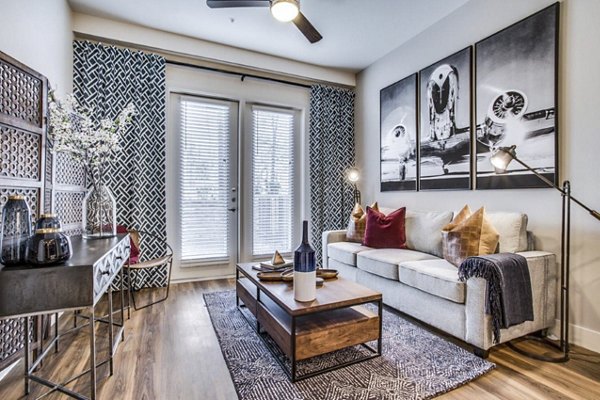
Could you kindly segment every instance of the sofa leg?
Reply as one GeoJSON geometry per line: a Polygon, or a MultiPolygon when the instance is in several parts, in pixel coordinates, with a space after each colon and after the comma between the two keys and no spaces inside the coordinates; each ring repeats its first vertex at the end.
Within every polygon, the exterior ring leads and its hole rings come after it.
{"type": "Polygon", "coordinates": [[[473,350],[475,355],[481,358],[486,359],[489,357],[489,348],[488,350],[484,350],[480,348],[476,347],[475,346],[473,350]]]}

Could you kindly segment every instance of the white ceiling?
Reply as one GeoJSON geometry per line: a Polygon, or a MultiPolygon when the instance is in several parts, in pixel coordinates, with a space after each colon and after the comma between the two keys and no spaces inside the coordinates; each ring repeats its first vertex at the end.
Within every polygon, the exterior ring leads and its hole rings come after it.
{"type": "Polygon", "coordinates": [[[77,12],[131,23],[196,38],[254,51],[318,65],[355,71],[361,70],[435,23],[469,0],[301,0],[301,11],[324,37],[317,44],[310,44],[292,23],[283,23],[274,19],[267,8],[210,9],[203,0],[68,0],[72,9],[77,12]]]}

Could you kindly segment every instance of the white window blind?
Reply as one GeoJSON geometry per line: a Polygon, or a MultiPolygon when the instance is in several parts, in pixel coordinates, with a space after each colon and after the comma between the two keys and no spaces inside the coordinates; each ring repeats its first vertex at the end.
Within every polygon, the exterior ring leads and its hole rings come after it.
{"type": "Polygon", "coordinates": [[[253,233],[253,255],[259,255],[272,254],[275,249],[283,253],[292,251],[293,205],[293,190],[294,162],[293,158],[294,128],[295,124],[293,111],[277,110],[255,106],[252,111],[253,129],[253,148],[252,169],[253,189],[252,193],[253,215],[252,229],[253,233]]]}
{"type": "Polygon", "coordinates": [[[228,259],[229,241],[229,217],[227,209],[230,186],[230,107],[201,99],[184,99],[180,103],[180,205],[181,253],[182,261],[209,261],[223,259],[228,259]]]}

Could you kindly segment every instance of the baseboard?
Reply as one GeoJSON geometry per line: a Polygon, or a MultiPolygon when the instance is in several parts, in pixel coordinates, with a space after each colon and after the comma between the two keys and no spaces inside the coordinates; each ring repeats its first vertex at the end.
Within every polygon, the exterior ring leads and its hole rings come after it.
{"type": "MultiPolygon", "coordinates": [[[[600,353],[600,332],[592,330],[588,328],[582,327],[574,324],[570,324],[569,337],[570,335],[569,342],[577,345],[592,351],[600,353]]],[[[553,329],[551,329],[551,333],[558,338],[560,330],[560,320],[556,320],[555,325],[553,329]]]]}
{"type": "Polygon", "coordinates": [[[570,342],[590,350],[600,353],[600,332],[596,331],[583,327],[572,324],[570,324],[570,342]]]}

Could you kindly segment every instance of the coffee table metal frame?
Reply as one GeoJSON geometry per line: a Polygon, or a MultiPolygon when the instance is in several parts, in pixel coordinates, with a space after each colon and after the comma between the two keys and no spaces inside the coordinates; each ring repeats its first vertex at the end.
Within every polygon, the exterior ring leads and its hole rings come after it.
{"type": "MultiPolygon", "coordinates": [[[[350,306],[346,305],[308,314],[311,315],[330,312],[334,310],[369,304],[377,304],[379,323],[379,336],[377,340],[377,348],[375,349],[367,343],[362,343],[361,346],[367,349],[371,354],[349,361],[338,364],[300,375],[297,374],[296,345],[296,319],[307,314],[299,316],[289,314],[291,321],[291,352],[290,367],[287,366],[284,358],[288,358],[282,350],[278,348],[276,344],[265,339],[261,333],[261,326],[258,318],[252,319],[241,310],[245,305],[240,303],[240,299],[236,288],[236,305],[244,318],[252,328],[253,326],[253,321],[256,325],[256,333],[274,357],[290,380],[291,382],[295,382],[306,379],[325,373],[336,370],[381,356],[382,354],[382,319],[383,305],[382,298],[375,301],[356,302],[350,306]]],[[[256,301],[267,307],[261,300],[261,293],[275,301],[269,292],[261,290],[260,286],[253,282],[254,278],[247,274],[243,269],[236,267],[236,283],[239,281],[241,273],[252,282],[256,289],[256,301]]]]}

